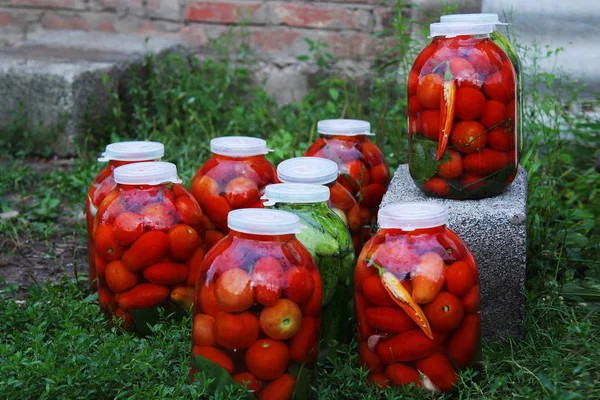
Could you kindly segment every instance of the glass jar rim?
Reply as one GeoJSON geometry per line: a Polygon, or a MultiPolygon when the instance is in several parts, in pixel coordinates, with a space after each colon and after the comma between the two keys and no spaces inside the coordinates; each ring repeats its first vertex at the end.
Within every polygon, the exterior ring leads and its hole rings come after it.
{"type": "Polygon", "coordinates": [[[267,148],[266,140],[260,138],[244,136],[224,136],[226,137],[213,138],[210,142],[210,151],[215,154],[232,157],[247,157],[268,154],[271,150],[267,148]]]}
{"type": "Polygon", "coordinates": [[[114,171],[114,180],[116,184],[133,185],[157,185],[167,183],[179,183],[183,182],[177,177],[177,167],[173,163],[160,162],[138,162],[117,167],[114,171]]]}
{"type": "Polygon", "coordinates": [[[317,126],[317,130],[319,134],[335,136],[353,136],[364,135],[373,136],[374,134],[370,132],[370,122],[362,120],[348,119],[329,119],[318,121],[317,126]]]}
{"type": "Polygon", "coordinates": [[[491,23],[487,23],[466,21],[455,21],[451,22],[438,22],[430,24],[430,38],[442,36],[443,37],[450,38],[463,35],[488,35],[495,31],[495,24],[491,23]]]}

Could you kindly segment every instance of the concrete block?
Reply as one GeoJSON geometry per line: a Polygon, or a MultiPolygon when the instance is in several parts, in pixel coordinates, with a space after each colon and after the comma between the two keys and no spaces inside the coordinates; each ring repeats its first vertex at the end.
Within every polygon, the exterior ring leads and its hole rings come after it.
{"type": "Polygon", "coordinates": [[[492,198],[460,201],[427,197],[415,186],[409,174],[407,165],[400,165],[382,202],[381,207],[394,203],[401,202],[427,201],[445,205],[449,211],[449,227],[463,239],[472,251],[479,268],[481,289],[482,338],[490,340],[498,340],[512,338],[518,339],[524,336],[524,287],[526,272],[527,237],[526,231],[527,174],[521,166],[513,183],[503,194],[492,198]]]}
{"type": "Polygon", "coordinates": [[[148,39],[144,36],[94,32],[66,31],[45,32],[28,40],[17,47],[0,51],[0,128],[11,124],[15,115],[23,114],[32,132],[45,136],[25,139],[49,144],[53,152],[61,157],[74,154],[84,138],[84,124],[99,120],[110,112],[111,105],[107,90],[117,90],[130,75],[132,68],[141,65],[147,52],[160,55],[167,51],[181,49],[181,42],[170,38],[154,37],[148,39]]]}

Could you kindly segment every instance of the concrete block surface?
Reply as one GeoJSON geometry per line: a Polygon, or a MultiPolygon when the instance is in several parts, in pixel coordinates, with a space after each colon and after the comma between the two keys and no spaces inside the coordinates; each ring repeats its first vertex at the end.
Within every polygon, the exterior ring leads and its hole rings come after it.
{"type": "Polygon", "coordinates": [[[520,167],[514,182],[504,193],[492,198],[462,201],[427,197],[415,186],[410,176],[407,164],[399,166],[380,207],[399,202],[413,202],[424,201],[438,203],[447,207],[449,212],[449,221],[448,226],[460,236],[470,248],[478,265],[480,275],[481,297],[482,338],[492,340],[498,340],[512,338],[522,338],[524,334],[524,288],[526,273],[527,236],[526,232],[527,175],[524,169],[520,167]]]}

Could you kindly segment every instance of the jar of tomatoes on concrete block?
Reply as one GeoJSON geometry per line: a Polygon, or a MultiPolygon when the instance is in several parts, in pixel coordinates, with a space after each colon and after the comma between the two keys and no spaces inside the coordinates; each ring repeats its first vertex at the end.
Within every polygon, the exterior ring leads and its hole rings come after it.
{"type": "Polygon", "coordinates": [[[350,231],[356,255],[360,253],[363,244],[362,233],[361,215],[358,203],[350,191],[336,181],[339,175],[339,169],[336,162],[324,158],[314,157],[296,157],[281,162],[277,167],[277,172],[279,180],[284,183],[298,183],[324,185],[328,187],[330,192],[330,196],[328,202],[329,207],[340,216],[350,231]]]}
{"type": "Polygon", "coordinates": [[[452,390],[457,381],[457,374],[463,369],[474,366],[478,362],[480,351],[479,277],[477,266],[469,249],[461,239],[446,226],[448,216],[445,207],[430,203],[400,203],[381,208],[378,219],[380,230],[365,246],[359,257],[355,273],[355,298],[360,364],[369,369],[368,380],[381,387],[413,384],[429,390],[445,392],[452,390]]]}
{"type": "Polygon", "coordinates": [[[326,158],[334,161],[338,164],[340,173],[337,181],[352,193],[359,205],[363,227],[363,237],[367,241],[375,227],[376,217],[379,206],[389,184],[390,178],[390,171],[382,152],[369,138],[370,134],[370,125],[368,121],[345,119],[320,120],[316,126],[320,137],[310,146],[305,155],[326,158]]]}
{"type": "Polygon", "coordinates": [[[246,385],[259,399],[309,399],[313,365],[317,357],[322,296],[322,283],[318,268],[308,251],[295,236],[301,232],[302,225],[298,216],[285,211],[266,209],[242,209],[231,211],[228,216],[229,234],[207,253],[196,289],[196,299],[193,319],[191,379],[227,376],[226,383],[246,385]]]}
{"type": "Polygon", "coordinates": [[[408,99],[409,165],[411,175],[416,185],[428,195],[445,198],[462,199],[482,198],[498,195],[515,179],[518,165],[518,95],[516,70],[507,55],[491,38],[495,24],[464,21],[431,24],[430,31],[433,40],[415,60],[408,79],[408,99]]]}
{"type": "MultiPolygon", "coordinates": [[[[353,336],[353,278],[355,263],[355,256],[349,231],[339,216],[326,205],[330,195],[330,189],[324,185],[283,183],[266,186],[264,197],[266,207],[290,212],[298,216],[305,227],[296,237],[309,251],[317,265],[322,279],[322,288],[321,317],[325,321],[321,326],[321,338],[319,352],[319,360],[326,360],[328,356],[336,356],[334,348],[343,343],[350,343],[353,336]]],[[[333,163],[336,170],[338,166],[333,163]]]]}
{"type": "Polygon", "coordinates": [[[260,198],[264,193],[264,187],[269,184],[278,182],[275,167],[266,160],[265,156],[269,151],[265,140],[259,138],[239,136],[230,136],[212,139],[210,143],[210,149],[213,154],[209,160],[201,166],[193,178],[190,190],[207,216],[206,235],[207,245],[209,249],[229,232],[227,225],[227,215],[231,210],[245,208],[263,208],[260,198]]]}
{"type": "Polygon", "coordinates": [[[108,194],[98,209],[95,221],[94,235],[96,255],[106,264],[104,279],[99,281],[98,297],[102,311],[121,320],[126,328],[141,334],[151,333],[149,326],[166,316],[182,317],[191,309],[194,297],[194,288],[204,256],[204,235],[201,208],[191,194],[182,186],[174,164],[163,162],[146,162],[120,166],[114,170],[115,189],[108,194]]]}
{"type": "Polygon", "coordinates": [[[86,218],[88,247],[89,269],[89,279],[93,293],[97,290],[97,279],[103,279],[106,263],[95,253],[93,240],[94,238],[94,219],[100,205],[104,199],[116,186],[113,176],[114,169],[119,166],[137,162],[159,161],[164,155],[164,148],[163,144],[156,142],[135,141],[119,142],[107,145],[105,151],[97,161],[109,163],[106,166],[95,178],[89,188],[86,200],[86,218]],[[98,277],[96,271],[98,267],[101,276],[98,277]]]}

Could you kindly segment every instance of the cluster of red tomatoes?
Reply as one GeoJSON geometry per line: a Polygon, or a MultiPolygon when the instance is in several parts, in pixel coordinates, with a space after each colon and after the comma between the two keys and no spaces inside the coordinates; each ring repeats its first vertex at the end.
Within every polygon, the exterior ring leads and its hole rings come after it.
{"type": "Polygon", "coordinates": [[[416,152],[411,152],[409,161],[412,176],[419,187],[429,194],[441,197],[465,198],[491,196],[499,193],[513,181],[517,169],[516,102],[516,75],[512,64],[503,51],[489,38],[458,37],[452,39],[439,38],[432,41],[417,58],[409,75],[408,90],[409,139],[411,148],[420,140],[434,141],[445,157],[440,160],[422,160],[416,152]],[[437,172],[432,176],[423,176],[423,170],[429,161],[437,161],[437,172]],[[448,130],[448,136],[444,137],[444,129],[448,130]]]}
{"type": "Polygon", "coordinates": [[[193,324],[193,355],[199,355],[223,367],[235,380],[251,389],[259,399],[290,399],[297,379],[288,371],[294,366],[307,368],[316,360],[322,293],[322,285],[320,275],[309,253],[293,235],[282,235],[270,237],[268,242],[256,240],[252,235],[234,233],[216,245],[207,256],[206,269],[202,271],[196,296],[193,324]]]}
{"type": "Polygon", "coordinates": [[[144,186],[122,185],[108,194],[99,207],[95,219],[93,250],[98,287],[99,302],[103,310],[123,319],[127,325],[133,324],[131,310],[153,308],[168,300],[185,308],[189,308],[193,301],[194,288],[204,256],[204,228],[202,224],[203,214],[196,201],[181,184],[173,184],[172,188],[163,185],[155,186],[144,186]]]}
{"type": "Polygon", "coordinates": [[[359,340],[360,362],[370,370],[369,380],[379,386],[415,384],[439,391],[448,391],[457,383],[457,370],[469,366],[477,353],[479,337],[479,288],[477,268],[468,250],[452,231],[439,228],[429,233],[421,231],[417,239],[406,232],[392,231],[378,233],[363,249],[355,273],[355,301],[359,340]],[[421,381],[419,370],[426,378],[421,381]]]}

